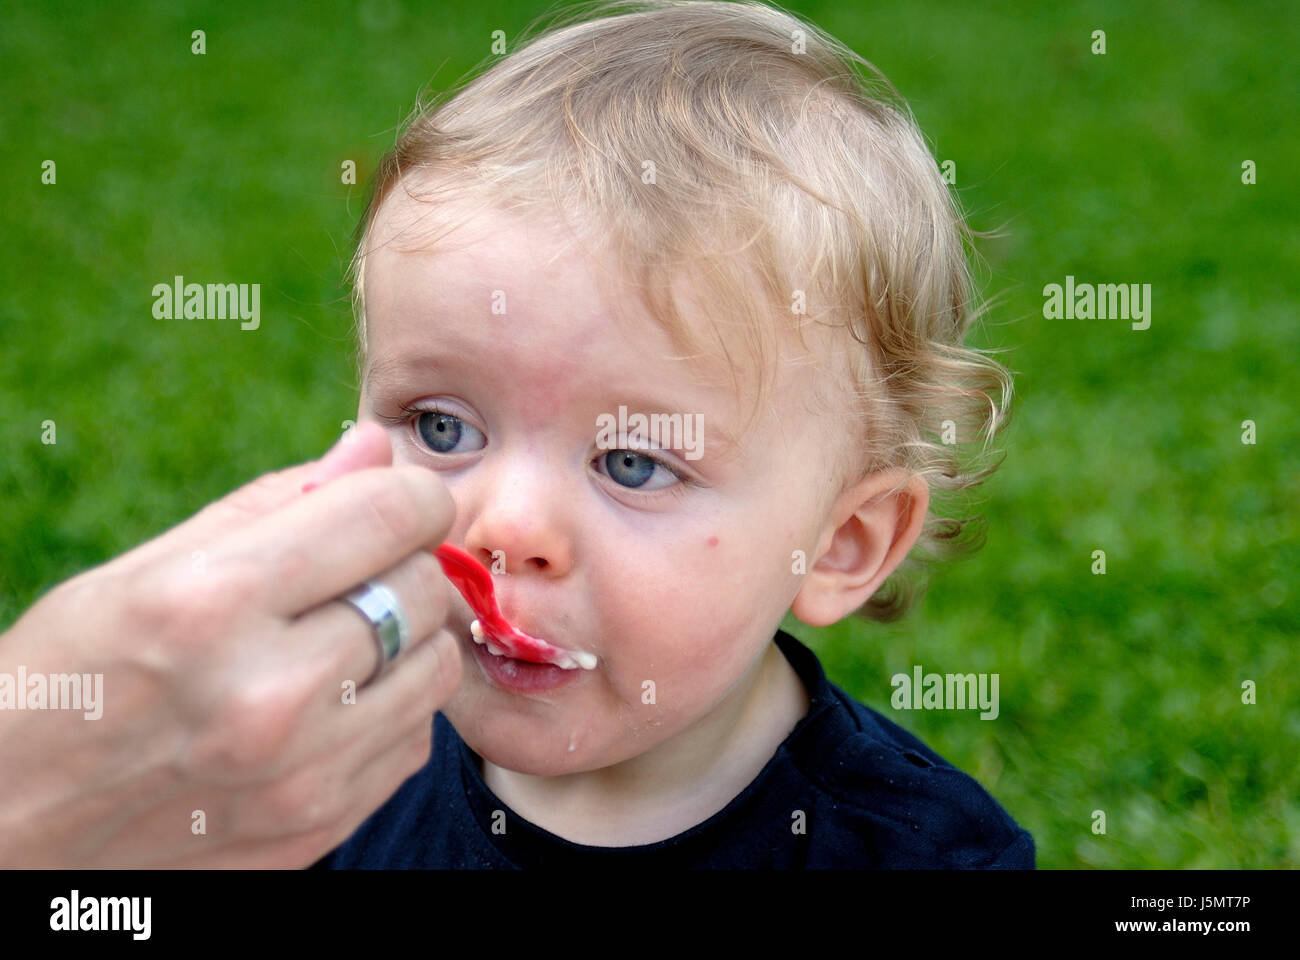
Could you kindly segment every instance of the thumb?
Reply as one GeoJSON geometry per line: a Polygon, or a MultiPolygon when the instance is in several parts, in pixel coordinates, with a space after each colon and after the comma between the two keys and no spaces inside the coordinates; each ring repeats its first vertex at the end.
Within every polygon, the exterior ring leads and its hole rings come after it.
{"type": "Polygon", "coordinates": [[[385,431],[376,423],[368,421],[357,425],[346,432],[320,460],[308,465],[307,479],[298,493],[307,493],[341,475],[356,470],[391,465],[392,461],[391,445],[385,431]]]}

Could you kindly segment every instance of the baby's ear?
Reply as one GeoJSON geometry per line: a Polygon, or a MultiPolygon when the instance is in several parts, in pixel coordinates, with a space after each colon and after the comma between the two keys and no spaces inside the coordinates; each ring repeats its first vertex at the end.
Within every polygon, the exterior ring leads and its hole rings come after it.
{"type": "Polygon", "coordinates": [[[790,608],[794,617],[811,626],[829,626],[863,606],[900,564],[920,535],[929,505],[929,490],[924,478],[897,468],[873,473],[844,491],[830,510],[803,583],[790,608]]]}

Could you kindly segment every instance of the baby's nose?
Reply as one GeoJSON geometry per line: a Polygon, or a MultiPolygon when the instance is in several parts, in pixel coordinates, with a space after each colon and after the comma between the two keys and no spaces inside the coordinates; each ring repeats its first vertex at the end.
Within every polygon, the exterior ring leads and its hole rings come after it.
{"type": "Polygon", "coordinates": [[[517,473],[510,480],[485,490],[465,537],[465,547],[495,575],[540,572],[550,576],[562,575],[569,565],[572,547],[568,530],[570,505],[574,496],[551,485],[529,489],[526,478],[517,473]]]}

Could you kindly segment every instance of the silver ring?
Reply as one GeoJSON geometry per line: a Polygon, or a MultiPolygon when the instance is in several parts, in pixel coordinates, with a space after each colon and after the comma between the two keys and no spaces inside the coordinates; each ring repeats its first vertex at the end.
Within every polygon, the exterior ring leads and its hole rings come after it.
{"type": "Polygon", "coordinates": [[[370,683],[385,666],[410,646],[410,630],[405,614],[394,592],[378,581],[369,580],[340,598],[361,613],[371,625],[379,648],[380,660],[374,672],[365,682],[370,683]]]}

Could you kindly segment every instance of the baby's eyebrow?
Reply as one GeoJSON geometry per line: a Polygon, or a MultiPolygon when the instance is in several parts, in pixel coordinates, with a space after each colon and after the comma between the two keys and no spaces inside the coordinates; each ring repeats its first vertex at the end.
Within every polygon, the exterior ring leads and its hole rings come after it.
{"type": "Polygon", "coordinates": [[[368,362],[364,370],[362,380],[363,388],[367,387],[371,388],[371,392],[390,392],[396,385],[395,378],[391,375],[407,365],[407,360],[400,356],[393,356],[385,359],[368,362]]]}

